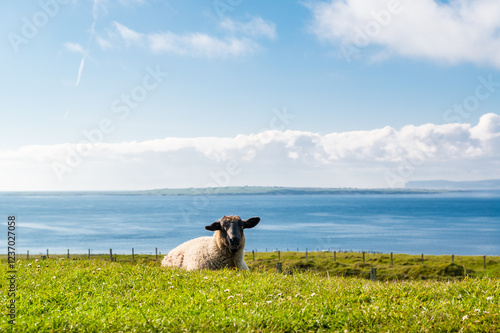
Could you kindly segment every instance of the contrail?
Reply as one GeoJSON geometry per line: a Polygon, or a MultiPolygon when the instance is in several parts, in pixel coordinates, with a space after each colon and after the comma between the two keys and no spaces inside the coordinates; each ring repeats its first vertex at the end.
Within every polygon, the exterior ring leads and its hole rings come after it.
{"type": "Polygon", "coordinates": [[[79,83],[80,83],[81,77],[83,71],[85,60],[86,55],[84,55],[81,61],[78,72],[77,80],[75,84],[75,87],[78,87],[79,83]]]}
{"type": "Polygon", "coordinates": [[[77,79],[74,87],[78,87],[80,82],[84,67],[85,63],[85,60],[88,55],[90,51],[90,46],[95,35],[95,27],[97,22],[98,16],[98,4],[100,0],[94,0],[93,2],[92,11],[93,21],[90,30],[90,35],[88,40],[87,47],[80,63],[80,65],[78,71],[77,79]]]}

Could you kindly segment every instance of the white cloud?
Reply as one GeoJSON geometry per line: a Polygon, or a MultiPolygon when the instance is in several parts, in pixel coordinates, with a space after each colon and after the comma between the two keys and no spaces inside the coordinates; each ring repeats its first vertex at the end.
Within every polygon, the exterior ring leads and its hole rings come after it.
{"type": "Polygon", "coordinates": [[[85,54],[85,52],[83,48],[80,44],[67,42],[68,43],[64,43],[63,45],[67,51],[81,54],[81,55],[85,54]]]}
{"type": "Polygon", "coordinates": [[[277,36],[275,23],[268,21],[266,21],[260,17],[254,17],[248,22],[237,22],[232,20],[228,18],[224,19],[221,23],[221,27],[233,33],[241,33],[248,36],[257,37],[266,37],[270,39],[275,39],[277,36]]]}
{"type": "Polygon", "coordinates": [[[247,38],[236,38],[232,37],[224,39],[215,38],[206,34],[198,33],[194,33],[182,35],[175,34],[171,32],[153,34],[148,36],[148,43],[152,51],[162,53],[174,53],[180,55],[184,55],[196,57],[216,57],[239,56],[255,53],[259,48],[258,44],[247,38]]]}
{"type": "Polygon", "coordinates": [[[123,40],[125,40],[128,45],[130,45],[130,43],[141,43],[144,38],[144,35],[136,32],[117,22],[114,22],[114,24],[115,28],[123,40]]]}
{"type": "Polygon", "coordinates": [[[429,59],[453,64],[461,62],[469,62],[500,67],[500,2],[493,0],[477,0],[473,1],[451,0],[446,3],[433,0],[374,0],[370,1],[358,0],[332,0],[315,2],[307,4],[313,15],[313,21],[310,27],[312,32],[321,40],[338,45],[341,53],[347,57],[361,54],[366,46],[377,46],[375,54],[366,52],[374,58],[386,57],[392,55],[429,59]],[[355,49],[349,48],[354,45],[355,49]]]}
{"type": "Polygon", "coordinates": [[[140,142],[102,143],[97,145],[65,144],[46,146],[25,146],[16,150],[0,152],[0,190],[139,189],[165,187],[203,187],[217,179],[225,185],[335,186],[356,187],[390,187],[386,177],[387,172],[398,175],[403,181],[441,178],[453,180],[464,180],[497,178],[500,173],[500,116],[495,114],[484,114],[477,125],[453,123],[442,125],[429,124],[418,126],[408,125],[398,130],[390,127],[365,131],[354,131],[321,135],[317,133],[298,131],[267,131],[230,138],[210,137],[178,138],[174,137],[140,142]],[[63,182],[59,183],[53,169],[54,162],[71,166],[71,172],[65,173],[63,182]],[[240,171],[228,178],[228,169],[234,169],[235,164],[240,171]]]}
{"type": "Polygon", "coordinates": [[[110,49],[113,47],[113,46],[109,40],[102,38],[104,37],[98,36],[96,40],[99,45],[103,50],[110,49]]]}
{"type": "Polygon", "coordinates": [[[168,53],[186,56],[215,58],[216,57],[243,56],[253,54],[259,51],[262,47],[254,40],[260,37],[265,37],[271,39],[276,38],[276,31],[275,26],[272,22],[264,21],[261,17],[256,17],[246,23],[240,23],[227,19],[221,23],[221,26],[231,34],[221,37],[213,36],[205,33],[197,32],[185,33],[181,34],[168,31],[155,33],[145,34],[137,32],[115,21],[114,26],[119,36],[125,41],[128,46],[133,45],[147,46],[151,51],[159,53],[168,53]]]}

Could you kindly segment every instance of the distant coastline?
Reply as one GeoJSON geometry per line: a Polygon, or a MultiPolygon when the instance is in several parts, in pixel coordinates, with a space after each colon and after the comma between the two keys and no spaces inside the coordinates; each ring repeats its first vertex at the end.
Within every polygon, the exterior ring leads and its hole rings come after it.
{"type": "Polygon", "coordinates": [[[162,196],[202,196],[225,195],[364,195],[415,194],[430,194],[452,192],[464,192],[463,190],[433,189],[410,189],[406,188],[396,189],[370,189],[348,188],[331,188],[309,187],[278,187],[256,186],[236,186],[232,187],[204,188],[159,189],[134,191],[30,191],[8,192],[0,192],[0,194],[6,195],[25,196],[54,196],[77,195],[109,195],[162,196]]]}
{"type": "Polygon", "coordinates": [[[415,181],[411,181],[406,184],[406,189],[428,189],[451,190],[500,190],[500,179],[494,179],[490,180],[468,181],[457,181],[437,180],[415,181]]]}

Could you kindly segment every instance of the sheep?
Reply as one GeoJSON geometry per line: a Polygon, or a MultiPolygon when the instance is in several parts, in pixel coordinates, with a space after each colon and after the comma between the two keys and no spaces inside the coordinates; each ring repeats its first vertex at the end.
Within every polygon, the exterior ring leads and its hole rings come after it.
{"type": "Polygon", "coordinates": [[[242,221],[240,216],[224,216],[219,220],[204,228],[215,233],[211,236],[195,238],[180,245],[169,252],[162,261],[162,267],[176,267],[188,270],[198,270],[202,269],[219,270],[226,267],[249,271],[248,267],[244,261],[244,256],[245,236],[243,230],[255,227],[260,221],[260,217],[255,217],[242,221]]]}

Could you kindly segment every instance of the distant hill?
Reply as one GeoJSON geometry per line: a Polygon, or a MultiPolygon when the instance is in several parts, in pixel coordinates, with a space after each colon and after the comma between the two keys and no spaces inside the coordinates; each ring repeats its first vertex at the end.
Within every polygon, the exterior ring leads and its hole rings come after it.
{"type": "Polygon", "coordinates": [[[440,180],[418,181],[411,181],[406,184],[405,189],[422,189],[445,190],[496,190],[496,189],[500,190],[500,179],[496,179],[494,180],[468,181],[452,181],[440,180]]]}
{"type": "Polygon", "coordinates": [[[233,187],[203,188],[175,189],[162,189],[132,192],[130,194],[157,195],[171,196],[194,195],[286,195],[300,195],[323,194],[397,194],[416,193],[429,192],[426,190],[414,189],[368,189],[346,188],[324,188],[302,187],[277,187],[255,186],[235,186],[233,187]]]}
{"type": "Polygon", "coordinates": [[[4,192],[3,195],[34,196],[53,196],[76,195],[133,195],[156,196],[201,196],[224,195],[320,195],[333,195],[350,194],[354,195],[373,194],[409,194],[422,193],[420,194],[442,192],[442,190],[414,189],[368,189],[346,188],[324,188],[302,187],[277,187],[255,186],[235,186],[233,187],[204,188],[160,189],[137,191],[94,191],[48,192],[4,192]]]}

